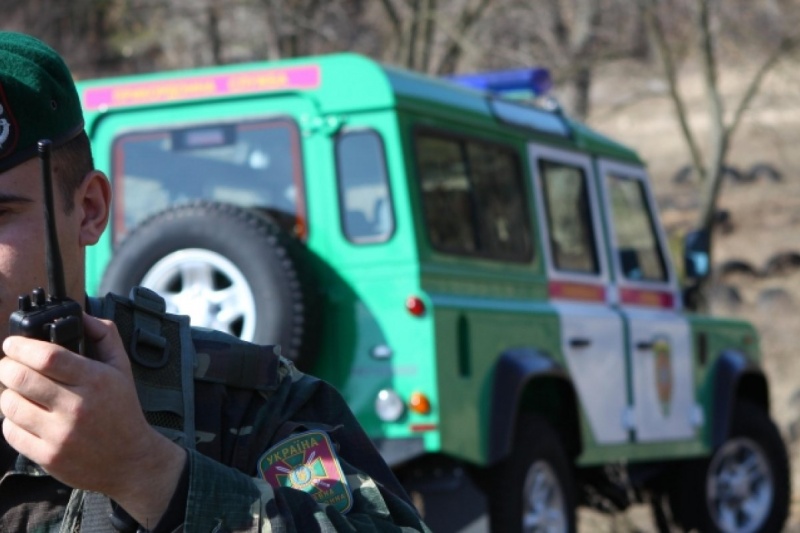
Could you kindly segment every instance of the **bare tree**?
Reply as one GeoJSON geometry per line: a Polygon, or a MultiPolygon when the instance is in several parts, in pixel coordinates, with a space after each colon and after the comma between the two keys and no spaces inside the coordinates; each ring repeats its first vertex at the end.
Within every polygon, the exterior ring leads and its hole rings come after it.
{"type": "Polygon", "coordinates": [[[114,53],[109,47],[108,22],[108,12],[113,0],[77,0],[67,3],[50,0],[10,0],[4,4],[3,25],[4,29],[23,31],[46,41],[68,58],[71,66],[78,75],[88,71],[94,71],[96,66],[106,64],[114,53]]]}
{"type": "Polygon", "coordinates": [[[569,71],[572,85],[572,101],[568,106],[574,115],[582,119],[587,116],[589,107],[589,94],[591,86],[594,58],[591,57],[591,52],[597,40],[600,18],[600,3],[594,0],[577,0],[567,3],[557,0],[549,0],[543,4],[538,4],[548,27],[542,34],[543,41],[552,56],[558,59],[562,67],[569,71]]]}
{"type": "MultiPolygon", "coordinates": [[[[669,19],[666,13],[672,8],[671,4],[655,0],[639,0],[653,46],[657,52],[682,135],[686,143],[694,170],[699,179],[702,190],[702,200],[698,218],[698,227],[707,230],[710,238],[717,203],[722,186],[723,166],[728,155],[732,139],[748,108],[758,93],[764,80],[781,58],[797,47],[800,35],[793,31],[784,31],[771,34],[777,37],[776,42],[767,44],[767,49],[738,99],[727,113],[724,99],[718,81],[719,44],[717,39],[719,32],[715,30],[720,14],[721,2],[710,0],[694,0],[692,12],[693,27],[696,33],[694,44],[694,54],[701,67],[706,99],[706,109],[710,126],[705,152],[690,124],[690,113],[679,86],[679,70],[675,62],[676,52],[671,45],[664,27],[664,21],[669,19]]],[[[766,2],[767,6],[774,9],[774,14],[780,16],[780,9],[776,2],[766,2]]],[[[778,21],[773,18],[772,22],[777,25],[778,21]]]]}
{"type": "Polygon", "coordinates": [[[458,70],[465,51],[470,47],[469,42],[473,33],[480,23],[485,21],[489,7],[497,4],[498,0],[404,0],[400,2],[393,0],[380,0],[384,15],[388,21],[387,38],[389,46],[384,58],[388,61],[411,69],[434,74],[451,74],[458,70]]]}
{"type": "Polygon", "coordinates": [[[509,0],[504,3],[502,12],[492,14],[494,19],[483,26],[481,49],[491,50],[484,59],[497,68],[539,65],[549,69],[558,88],[563,106],[569,113],[579,119],[586,119],[590,112],[591,92],[595,70],[608,62],[622,58],[642,55],[641,19],[625,0],[550,0],[535,2],[520,0],[509,0]]]}

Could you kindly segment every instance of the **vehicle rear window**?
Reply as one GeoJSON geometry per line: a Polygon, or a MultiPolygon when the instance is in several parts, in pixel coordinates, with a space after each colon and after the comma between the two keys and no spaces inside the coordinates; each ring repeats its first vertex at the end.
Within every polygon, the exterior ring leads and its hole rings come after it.
{"type": "Polygon", "coordinates": [[[533,256],[528,205],[522,179],[520,159],[515,150],[508,146],[431,132],[418,132],[415,143],[418,177],[420,184],[425,224],[431,245],[439,251],[461,255],[474,255],[496,260],[529,261],[533,256]]]}
{"type": "Polygon", "coordinates": [[[115,191],[114,241],[118,242],[128,232],[148,216],[174,205],[200,199],[232,203],[240,206],[262,208],[271,214],[284,229],[302,237],[304,233],[303,179],[298,132],[293,122],[284,119],[255,122],[202,124],[188,127],[129,133],[115,139],[111,180],[115,191]]]}
{"type": "Polygon", "coordinates": [[[387,241],[394,229],[394,216],[390,194],[382,140],[376,132],[369,130],[342,133],[337,139],[336,145],[337,163],[337,173],[342,226],[343,231],[348,240],[357,243],[370,243],[387,241]]]}

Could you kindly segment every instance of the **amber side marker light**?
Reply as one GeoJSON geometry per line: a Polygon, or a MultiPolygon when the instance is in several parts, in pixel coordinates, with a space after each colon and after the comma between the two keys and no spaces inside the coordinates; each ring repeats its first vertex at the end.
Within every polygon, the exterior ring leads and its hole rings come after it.
{"type": "Polygon", "coordinates": [[[431,410],[431,405],[430,401],[426,395],[420,392],[416,391],[411,394],[409,401],[409,409],[413,412],[425,415],[430,414],[431,410]]]}
{"type": "Polygon", "coordinates": [[[424,315],[426,310],[424,302],[418,297],[414,296],[411,296],[406,299],[405,304],[407,310],[414,316],[418,317],[424,315]]]}

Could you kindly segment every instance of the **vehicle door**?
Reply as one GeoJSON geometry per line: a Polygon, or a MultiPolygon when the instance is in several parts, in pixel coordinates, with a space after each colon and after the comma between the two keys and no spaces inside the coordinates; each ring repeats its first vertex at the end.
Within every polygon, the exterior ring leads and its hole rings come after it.
{"type": "Polygon", "coordinates": [[[637,442],[690,439],[695,436],[697,429],[702,423],[702,411],[696,403],[693,381],[691,334],[688,320],[682,313],[682,304],[678,283],[668,253],[665,236],[656,216],[655,205],[648,185],[646,173],[642,167],[605,160],[598,163],[611,255],[615,289],[614,299],[626,322],[628,334],[627,342],[631,360],[632,422],[637,442]]]}
{"type": "Polygon", "coordinates": [[[610,306],[612,295],[609,290],[610,276],[592,162],[587,155],[564,150],[532,145],[529,149],[538,206],[538,214],[546,266],[550,301],[559,314],[562,351],[595,443],[603,445],[626,443],[629,437],[625,419],[629,397],[626,374],[623,321],[619,312],[610,306]]]}
{"type": "Polygon", "coordinates": [[[132,229],[152,214],[177,204],[199,199],[230,203],[244,207],[258,207],[266,209],[290,232],[303,239],[307,238],[305,153],[317,151],[309,144],[320,143],[319,136],[308,138],[300,118],[317,114],[315,102],[311,98],[290,96],[273,98],[255,94],[240,98],[202,101],[201,104],[144,106],[112,111],[96,119],[91,133],[96,165],[109,175],[114,192],[112,220],[100,243],[87,256],[87,284],[90,294],[96,293],[110,257],[110,253],[132,229]]]}

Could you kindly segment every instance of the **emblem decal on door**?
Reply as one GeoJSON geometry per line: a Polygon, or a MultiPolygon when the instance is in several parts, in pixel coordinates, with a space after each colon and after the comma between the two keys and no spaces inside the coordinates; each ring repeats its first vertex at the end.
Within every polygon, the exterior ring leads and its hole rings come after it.
{"type": "Polygon", "coordinates": [[[663,413],[666,418],[670,415],[670,405],[672,397],[673,382],[671,352],[671,347],[668,338],[662,336],[653,340],[653,348],[655,376],[657,395],[663,413]]]}

